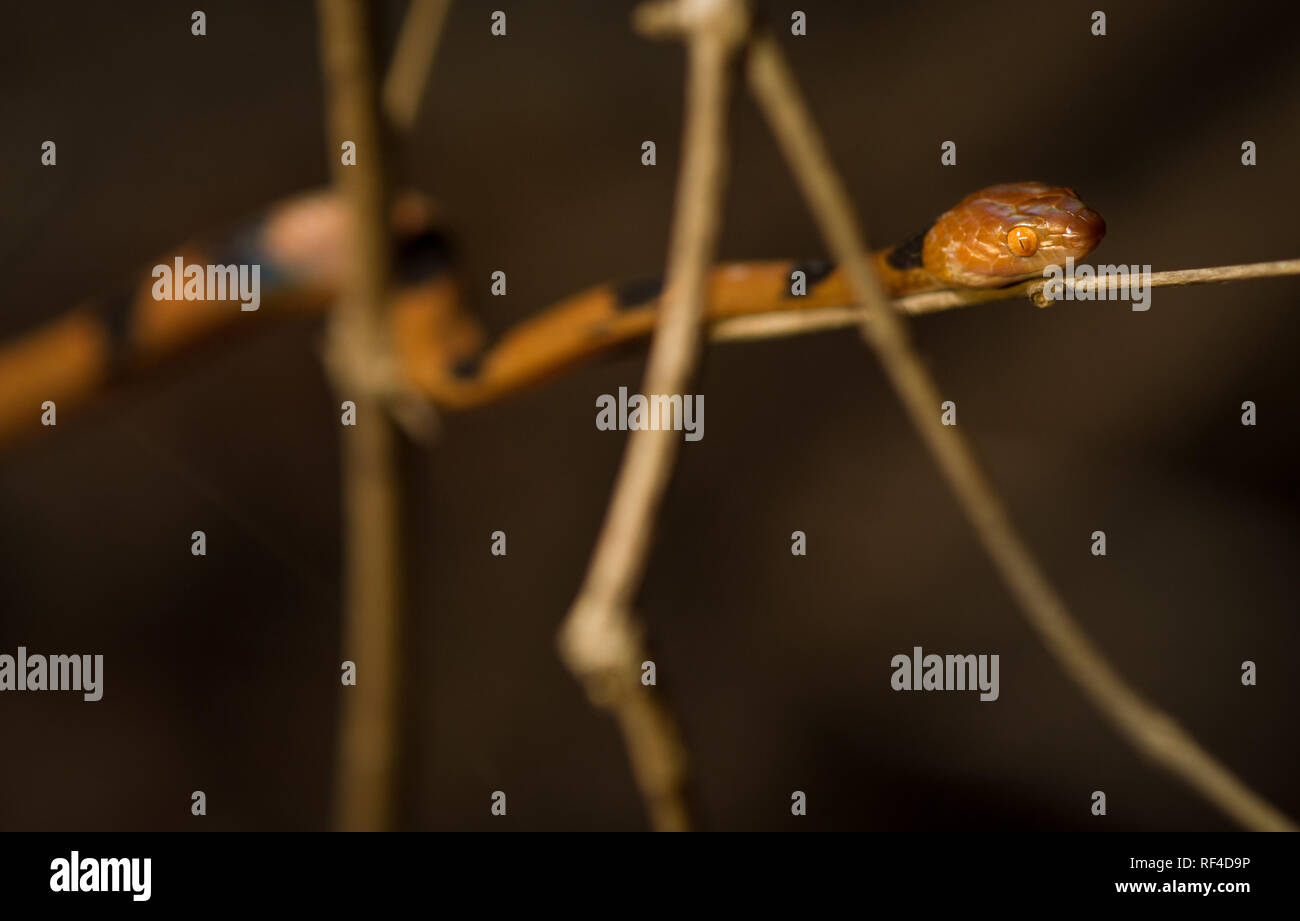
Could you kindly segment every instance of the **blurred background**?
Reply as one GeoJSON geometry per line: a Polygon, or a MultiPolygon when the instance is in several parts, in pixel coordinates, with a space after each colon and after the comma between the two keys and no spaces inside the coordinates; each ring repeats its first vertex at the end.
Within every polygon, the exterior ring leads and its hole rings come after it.
{"type": "MultiPolygon", "coordinates": [[[[1233,824],[1132,751],[1066,679],[1019,617],[857,334],[847,331],[709,349],[698,388],[708,399],[704,441],[684,446],[640,600],[661,682],[685,725],[702,825],[710,829],[1229,830],[1233,824]],[[928,652],[1000,654],[1001,698],[891,691],[889,659],[920,645],[928,652]],[[791,531],[808,533],[808,557],[790,556],[791,531]],[[1091,791],[1107,792],[1109,816],[1090,816],[1091,791]],[[794,789],[808,793],[808,817],[789,815],[794,789]]],[[[318,364],[319,322],[277,324],[168,368],[0,454],[0,652],[103,653],[105,698],[91,705],[74,694],[0,694],[0,829],[318,829],[328,827],[341,661],[337,403],[318,364]],[[192,530],[207,530],[208,556],[189,555],[192,530]],[[208,816],[190,816],[192,790],[207,792],[208,816]]],[[[914,320],[914,336],[1009,507],[1080,622],[1126,677],[1281,810],[1300,817],[1296,466],[1300,451],[1295,364],[1300,278],[1155,291],[1147,314],[1121,303],[993,304],[914,320]],[[1258,687],[1240,685],[1244,659],[1259,663],[1258,687]],[[1109,556],[1089,554],[1093,530],[1107,531],[1109,556]],[[1259,405],[1257,427],[1239,424],[1243,399],[1259,405]]],[[[1074,187],[1110,226],[1094,261],[1173,269],[1299,257],[1300,65],[1285,4],[1113,4],[1104,38],[1090,35],[1092,4],[801,3],[809,35],[789,36],[790,4],[765,3],[876,245],[912,234],[972,189],[1030,178],[1074,187]],[[958,166],[939,166],[942,141],[957,142],[958,166]],[[1258,144],[1258,166],[1240,165],[1242,141],[1258,144]]],[[[594,429],[594,397],[641,381],[643,352],[585,367],[522,397],[446,420],[436,446],[404,448],[409,606],[400,827],[413,830],[645,828],[618,732],[559,664],[553,638],[586,567],[626,437],[594,429]],[[508,793],[509,817],[489,816],[491,791],[508,793]],[[494,529],[508,532],[508,557],[488,553],[494,529]]],[[[9,10],[0,73],[0,336],[11,338],[130,278],[170,247],[328,181],[314,5],[207,1],[207,37],[190,36],[190,5],[29,4],[9,10]],[[42,140],[58,141],[58,168],[39,167],[42,140]]],[[[680,143],[683,49],[633,34],[629,3],[455,2],[414,134],[396,153],[396,178],[436,196],[457,239],[473,309],[494,333],[589,284],[662,270],[680,143]],[[508,270],[509,297],[486,296],[490,271],[508,270]],[[507,12],[508,37],[489,36],[490,10],[507,12]],[[641,141],[657,141],[659,166],[640,166],[641,141]]],[[[752,101],[740,96],[734,110],[734,157],[720,258],[817,257],[825,250],[752,101]]],[[[403,6],[385,4],[390,44],[403,6]]]]}

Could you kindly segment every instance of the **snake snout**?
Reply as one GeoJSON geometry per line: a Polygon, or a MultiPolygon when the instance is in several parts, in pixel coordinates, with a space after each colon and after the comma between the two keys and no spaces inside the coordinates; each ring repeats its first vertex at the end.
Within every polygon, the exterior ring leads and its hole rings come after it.
{"type": "Polygon", "coordinates": [[[1100,214],[1087,206],[1069,189],[1061,189],[1062,195],[1047,203],[1044,218],[1050,228],[1049,233],[1059,251],[1053,263],[1063,263],[1067,257],[1079,260],[1091,252],[1105,235],[1106,225],[1100,214]]]}

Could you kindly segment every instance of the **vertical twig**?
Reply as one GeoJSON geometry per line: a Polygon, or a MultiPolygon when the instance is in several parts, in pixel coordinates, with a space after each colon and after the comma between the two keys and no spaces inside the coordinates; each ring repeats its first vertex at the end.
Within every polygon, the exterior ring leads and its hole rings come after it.
{"type": "Polygon", "coordinates": [[[392,824],[397,753],[398,657],[401,601],[396,436],[385,407],[382,367],[391,364],[384,319],[390,272],[386,177],[378,92],[372,62],[372,7],[363,0],[318,0],[322,54],[328,105],[328,155],[333,165],[336,185],[349,208],[352,225],[350,256],[342,292],[329,326],[328,359],[339,392],[356,406],[356,426],[343,428],[342,459],[345,562],[344,658],[356,663],[357,685],[343,688],[335,801],[335,827],[344,830],[383,830],[392,824]],[[356,166],[341,165],[341,143],[356,143],[356,166]]]}
{"type": "MultiPolygon", "coordinates": [[[[641,628],[633,612],[636,592],[644,573],[654,527],[680,443],[681,434],[670,430],[640,430],[632,432],[583,586],[562,627],[559,646],[566,664],[584,685],[593,702],[612,711],[623,733],[633,773],[655,830],[687,830],[692,825],[686,792],[686,755],[675,720],[651,688],[642,686],[639,679],[645,654],[641,628]]],[[[748,8],[739,0],[683,0],[646,6],[637,10],[637,26],[652,33],[686,32],[689,65],[682,167],[678,182],[661,317],[653,339],[643,386],[646,394],[684,393],[691,385],[701,345],[706,273],[715,253],[727,168],[727,118],[731,89],[733,56],[748,30],[748,8]]]]}
{"type": "Polygon", "coordinates": [[[1296,825],[1211,756],[1176,721],[1141,697],[1111,666],[1077,624],[1024,543],[978,463],[967,440],[955,429],[942,426],[939,416],[940,398],[936,384],[911,346],[904,321],[893,309],[873,270],[854,209],[777,44],[769,34],[754,40],[748,62],[748,82],[765,114],[833,254],[846,271],[856,299],[864,308],[863,334],[880,359],[889,378],[990,557],[1032,627],[1039,633],[1051,653],[1091,700],[1141,752],[1200,792],[1207,800],[1248,828],[1259,830],[1296,830],[1296,825]]]}

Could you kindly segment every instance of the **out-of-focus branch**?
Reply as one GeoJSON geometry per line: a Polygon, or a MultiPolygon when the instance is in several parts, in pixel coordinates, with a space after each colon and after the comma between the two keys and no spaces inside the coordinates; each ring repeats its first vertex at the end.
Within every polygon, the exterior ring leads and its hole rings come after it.
{"type": "Polygon", "coordinates": [[[333,166],[335,183],[348,207],[351,229],[343,290],[330,320],[327,348],[329,368],[340,396],[355,403],[356,425],[343,427],[341,440],[345,555],[343,658],[356,664],[356,685],[342,688],[334,822],[340,830],[384,830],[392,826],[398,750],[398,711],[401,592],[396,435],[384,402],[391,358],[385,314],[389,290],[391,246],[387,216],[387,185],[379,99],[372,59],[372,6],[364,0],[317,0],[328,113],[327,154],[333,166]],[[341,146],[346,140],[356,144],[356,165],[342,166],[341,146]]]}
{"type": "MultiPolygon", "coordinates": [[[[642,662],[646,659],[642,628],[632,612],[662,500],[680,444],[680,432],[645,429],[632,432],[583,586],[560,631],[560,651],[565,662],[586,688],[591,701],[612,711],[623,733],[635,779],[644,800],[652,827],[658,830],[687,830],[692,826],[686,791],[686,754],[676,722],[652,689],[640,683],[642,662]]],[[[653,338],[643,387],[646,394],[685,394],[692,381],[701,348],[706,272],[714,256],[720,224],[728,157],[727,120],[732,83],[731,64],[749,26],[748,8],[741,0],[678,0],[639,7],[635,22],[644,31],[685,33],[689,55],[683,162],[678,181],[661,316],[653,338]]]]}
{"type": "Polygon", "coordinates": [[[399,132],[409,131],[415,121],[419,106],[438,47],[451,0],[410,0],[407,11],[382,89],[383,110],[391,125],[399,132]]]}
{"type": "Polygon", "coordinates": [[[864,310],[862,332],[880,359],[889,378],[990,557],[1027,619],[1065,670],[1098,708],[1140,752],[1144,753],[1247,828],[1259,830],[1296,830],[1295,824],[1210,755],[1169,716],[1145,700],[1123,680],[1077,624],[1014,527],[963,434],[940,423],[938,388],[911,346],[904,321],[892,307],[867,257],[868,251],[854,209],[777,44],[769,34],[754,40],[748,62],[748,80],[833,255],[848,272],[851,289],[864,310]]]}

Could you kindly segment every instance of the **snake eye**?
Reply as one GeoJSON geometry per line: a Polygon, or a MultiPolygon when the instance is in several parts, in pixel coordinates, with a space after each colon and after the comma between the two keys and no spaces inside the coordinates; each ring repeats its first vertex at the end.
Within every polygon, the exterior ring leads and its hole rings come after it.
{"type": "Polygon", "coordinates": [[[1039,242],[1037,234],[1033,228],[1025,225],[1018,225],[1010,229],[1007,234],[1006,241],[1008,247],[1013,254],[1026,257],[1034,254],[1038,248],[1039,242]]]}

